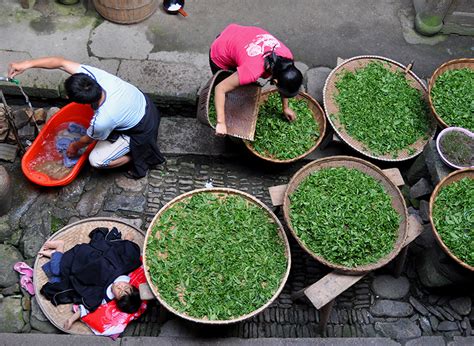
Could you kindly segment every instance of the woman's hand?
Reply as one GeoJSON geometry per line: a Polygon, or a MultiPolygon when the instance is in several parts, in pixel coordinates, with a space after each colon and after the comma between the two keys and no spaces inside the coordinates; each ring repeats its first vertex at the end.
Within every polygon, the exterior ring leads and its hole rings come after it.
{"type": "Polygon", "coordinates": [[[288,107],[283,110],[283,114],[287,120],[291,122],[295,120],[296,118],[296,114],[292,109],[288,107]]]}
{"type": "Polygon", "coordinates": [[[226,125],[225,123],[217,123],[216,128],[216,135],[219,136],[223,137],[224,136],[227,134],[227,130],[226,125]]]}

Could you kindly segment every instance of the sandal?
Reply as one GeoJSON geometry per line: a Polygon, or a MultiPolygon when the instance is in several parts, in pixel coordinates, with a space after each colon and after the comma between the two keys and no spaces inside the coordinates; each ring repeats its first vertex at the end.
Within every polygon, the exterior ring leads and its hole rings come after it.
{"type": "Polygon", "coordinates": [[[13,267],[13,269],[22,275],[32,278],[33,276],[33,270],[29,265],[24,262],[17,262],[13,267]]]}
{"type": "Polygon", "coordinates": [[[27,291],[31,296],[35,295],[35,291],[32,279],[32,277],[29,277],[25,275],[22,275],[20,279],[20,283],[21,287],[27,291]]]}

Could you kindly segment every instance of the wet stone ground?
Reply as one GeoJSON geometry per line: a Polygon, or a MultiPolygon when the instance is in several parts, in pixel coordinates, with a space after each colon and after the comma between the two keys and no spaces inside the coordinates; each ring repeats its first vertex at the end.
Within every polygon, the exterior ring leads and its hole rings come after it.
{"type": "MultiPolygon", "coordinates": [[[[122,171],[102,171],[86,168],[72,184],[60,189],[38,188],[24,180],[18,163],[5,165],[12,177],[15,188],[11,213],[0,218],[0,332],[32,332],[59,333],[46,319],[33,299],[19,287],[17,274],[11,268],[13,263],[22,260],[32,264],[39,248],[52,233],[67,224],[87,217],[106,216],[122,218],[145,231],[158,210],[166,203],[181,193],[204,187],[211,179],[215,187],[232,187],[249,193],[271,206],[268,187],[287,183],[290,177],[304,163],[299,163],[287,168],[269,166],[252,159],[217,159],[202,157],[183,156],[168,158],[167,164],[151,171],[146,178],[136,181],[125,178],[122,171]]],[[[399,340],[435,335],[448,337],[473,335],[474,312],[472,308],[472,287],[468,285],[450,286],[444,290],[426,288],[420,281],[416,263],[427,245],[438,246],[432,241],[431,232],[425,221],[426,230],[410,248],[404,272],[400,278],[391,277],[391,265],[369,274],[337,298],[327,326],[327,337],[384,336],[399,340]]],[[[306,298],[293,302],[291,294],[313,283],[330,271],[306,254],[288,233],[291,246],[292,266],[289,278],[281,294],[271,306],[258,315],[246,321],[228,326],[208,327],[188,322],[164,311],[155,300],[146,313],[126,329],[124,336],[176,336],[182,334],[189,336],[211,336],[252,338],[263,337],[318,337],[319,313],[306,298]]],[[[281,212],[277,210],[278,217],[283,221],[281,212]]]]}

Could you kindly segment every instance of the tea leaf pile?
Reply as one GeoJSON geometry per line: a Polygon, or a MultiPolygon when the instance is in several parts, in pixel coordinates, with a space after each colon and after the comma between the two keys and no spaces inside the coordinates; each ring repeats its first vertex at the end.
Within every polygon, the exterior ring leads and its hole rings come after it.
{"type": "Polygon", "coordinates": [[[292,227],[299,238],[313,253],[335,264],[351,267],[375,263],[393,250],[397,237],[400,220],[400,216],[391,205],[391,198],[384,190],[383,186],[373,178],[357,170],[343,167],[321,169],[313,173],[304,179],[290,197],[290,215],[292,227]]]}
{"type": "Polygon", "coordinates": [[[433,220],[437,231],[444,243],[456,257],[470,266],[474,266],[474,179],[464,178],[441,188],[434,202],[433,209],[433,220]]]}
{"type": "Polygon", "coordinates": [[[313,117],[313,114],[306,101],[302,99],[289,99],[289,107],[296,113],[297,117],[295,121],[289,122],[282,115],[282,105],[281,98],[277,92],[273,92],[269,96],[267,101],[260,107],[257,120],[255,134],[255,138],[253,142],[247,141],[259,155],[273,159],[282,160],[292,159],[304,154],[314,146],[320,135],[318,124],[313,117]]]}
{"type": "Polygon", "coordinates": [[[216,111],[214,98],[214,94],[212,93],[209,100],[208,117],[210,123],[215,129],[217,122],[217,115],[216,111]]]}
{"type": "Polygon", "coordinates": [[[436,78],[435,84],[431,90],[431,96],[433,104],[437,114],[450,126],[456,126],[465,128],[474,131],[474,70],[467,68],[452,70],[446,71],[436,78]]]}
{"type": "MultiPolygon", "coordinates": [[[[358,69],[354,72],[344,71],[339,74],[341,78],[336,82],[337,94],[334,98],[340,113],[331,115],[332,119],[338,119],[347,133],[353,138],[362,143],[371,152],[376,155],[384,155],[391,154],[396,158],[401,150],[407,149],[421,138],[427,138],[430,127],[428,116],[428,109],[421,92],[410,85],[402,72],[392,72],[380,62],[370,62],[366,67],[358,69]]],[[[409,151],[413,153],[413,148],[409,151]]]]}
{"type": "Polygon", "coordinates": [[[176,310],[191,317],[212,320],[226,320],[236,318],[252,312],[267,303],[276,292],[286,271],[287,263],[284,243],[278,233],[278,226],[266,211],[240,196],[202,192],[178,202],[164,212],[153,226],[146,250],[146,260],[153,283],[164,300],[176,310]]]}

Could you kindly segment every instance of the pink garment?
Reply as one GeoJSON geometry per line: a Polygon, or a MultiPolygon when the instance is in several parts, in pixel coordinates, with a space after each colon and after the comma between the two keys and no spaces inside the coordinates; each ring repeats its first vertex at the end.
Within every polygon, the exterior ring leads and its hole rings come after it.
{"type": "Polygon", "coordinates": [[[259,77],[267,78],[271,76],[264,70],[264,54],[270,51],[275,47],[275,53],[280,56],[290,59],[294,59],[291,51],[280,41],[266,31],[258,27],[250,26],[243,26],[236,24],[229,24],[222,32],[211,45],[210,55],[213,62],[222,69],[229,69],[233,70],[237,69],[240,85],[250,84],[257,81],[259,77]]]}

